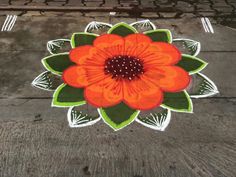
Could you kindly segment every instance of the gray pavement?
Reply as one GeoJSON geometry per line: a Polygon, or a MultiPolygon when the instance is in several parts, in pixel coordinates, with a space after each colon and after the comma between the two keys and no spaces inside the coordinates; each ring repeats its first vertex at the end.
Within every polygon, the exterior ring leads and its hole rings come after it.
{"type": "MultiPolygon", "coordinates": [[[[218,22],[217,18],[210,18],[215,34],[205,32],[198,14],[186,13],[178,18],[160,18],[153,12],[147,12],[138,17],[131,17],[125,13],[120,13],[110,17],[108,12],[47,12],[29,11],[23,14],[19,11],[1,11],[0,22],[3,23],[8,13],[19,15],[11,32],[0,32],[0,110],[0,177],[84,177],[88,176],[95,177],[208,177],[235,177],[236,148],[235,144],[236,126],[235,116],[236,94],[235,95],[236,83],[235,57],[236,51],[236,32],[232,25],[227,24],[223,25],[218,22]],[[167,28],[171,30],[175,38],[180,37],[194,39],[202,43],[202,51],[199,56],[210,63],[203,72],[217,84],[220,93],[214,97],[194,100],[194,114],[173,113],[171,123],[165,132],[156,132],[135,123],[116,133],[106,125],[102,121],[92,126],[84,128],[69,128],[66,117],[66,109],[50,108],[52,93],[32,88],[30,84],[33,79],[44,70],[40,62],[41,59],[49,54],[46,49],[47,41],[59,38],[69,38],[73,32],[82,31],[87,23],[95,20],[114,24],[121,21],[129,23],[145,18],[153,14],[152,21],[160,28],[167,28]]],[[[42,4],[42,6],[51,5],[53,1],[33,1],[28,1],[25,6],[42,4]]],[[[63,3],[67,5],[75,1],[55,2],[56,6],[63,3]]],[[[140,1],[141,5],[145,2],[145,6],[151,5],[146,1],[140,1]]],[[[235,1],[222,1],[228,5],[235,1]]],[[[232,5],[231,10],[227,10],[227,14],[232,14],[232,5]]],[[[210,1],[205,1],[207,7],[210,1]]],[[[12,0],[11,5],[17,2],[12,0]]],[[[164,15],[171,16],[170,12],[164,15]]],[[[118,6],[124,2],[119,1],[118,6]]],[[[82,1],[86,4],[90,1],[82,1]]],[[[17,1],[21,5],[22,1],[17,1]]]]}

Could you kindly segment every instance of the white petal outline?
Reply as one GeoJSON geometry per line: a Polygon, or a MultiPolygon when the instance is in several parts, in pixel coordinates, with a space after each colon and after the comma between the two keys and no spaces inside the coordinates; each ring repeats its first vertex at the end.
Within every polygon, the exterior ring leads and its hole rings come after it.
{"type": "Polygon", "coordinates": [[[89,32],[90,28],[95,29],[99,30],[98,29],[100,24],[101,25],[107,26],[111,28],[113,25],[108,23],[100,22],[97,21],[93,21],[89,23],[86,27],[84,31],[84,32],[89,33],[91,32],[89,32]]]}
{"type": "MultiPolygon", "coordinates": [[[[87,121],[87,123],[85,123],[77,125],[73,122],[71,121],[72,119],[71,114],[73,110],[74,107],[70,107],[68,110],[67,115],[67,119],[69,123],[69,126],[72,128],[76,128],[89,126],[94,124],[101,120],[101,116],[100,116],[96,119],[91,121],[87,121]]],[[[82,116],[81,118],[79,117],[82,122],[83,121],[85,120],[81,120],[84,118],[82,116]]]]}
{"type": "MultiPolygon", "coordinates": [[[[149,128],[160,131],[164,131],[169,124],[171,119],[171,113],[170,109],[167,109],[167,113],[166,118],[164,122],[164,124],[160,125],[159,121],[158,120],[154,120],[156,121],[152,123],[156,125],[152,125],[145,123],[137,118],[136,117],[136,122],[137,122],[149,128]]],[[[154,115],[149,114],[152,116],[154,115]]]]}
{"type": "Polygon", "coordinates": [[[151,30],[156,30],[156,27],[154,23],[153,23],[148,19],[144,20],[141,20],[136,22],[130,23],[132,24],[128,24],[133,27],[135,26],[133,25],[142,24],[144,26],[148,24],[154,29],[151,30]]]}
{"type": "Polygon", "coordinates": [[[211,96],[212,96],[219,93],[217,86],[215,85],[213,81],[212,81],[205,75],[201,73],[196,73],[198,74],[204,79],[210,83],[212,87],[211,90],[212,91],[206,94],[200,95],[190,95],[191,98],[205,98],[211,96]]]}
{"type": "Polygon", "coordinates": [[[200,53],[201,49],[201,43],[197,41],[191,39],[183,38],[176,38],[178,39],[173,39],[173,42],[178,41],[189,42],[189,46],[186,47],[192,47],[197,48],[196,52],[191,56],[196,56],[200,53]]]}
{"type": "Polygon", "coordinates": [[[53,53],[52,50],[53,45],[59,47],[59,48],[63,47],[56,42],[58,41],[67,42],[71,42],[71,40],[69,39],[54,39],[56,40],[51,40],[47,42],[47,50],[48,50],[50,54],[55,55],[53,54],[57,54],[58,53],[53,53]]]}
{"type": "Polygon", "coordinates": [[[43,90],[49,91],[53,91],[56,89],[51,89],[47,88],[49,89],[43,87],[43,85],[45,81],[41,80],[44,79],[42,77],[46,74],[52,73],[50,71],[46,71],[44,72],[39,75],[33,80],[31,84],[32,86],[43,90]],[[42,87],[41,87],[37,85],[42,85],[42,87]],[[39,83],[40,82],[42,83],[39,83]]]}

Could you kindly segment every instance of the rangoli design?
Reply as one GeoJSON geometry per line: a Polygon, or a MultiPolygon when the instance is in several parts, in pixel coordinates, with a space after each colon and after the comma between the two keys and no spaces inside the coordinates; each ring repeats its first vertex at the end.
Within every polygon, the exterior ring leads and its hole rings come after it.
{"type": "Polygon", "coordinates": [[[163,131],[169,124],[171,117],[171,112],[178,112],[193,113],[193,107],[191,99],[211,96],[218,93],[217,87],[210,79],[200,72],[206,67],[207,63],[197,57],[200,51],[201,46],[199,42],[188,39],[173,39],[170,30],[166,29],[156,29],[156,26],[148,20],[143,20],[129,25],[123,22],[113,25],[100,22],[92,22],[87,25],[84,32],[74,33],[70,39],[60,39],[49,41],[47,47],[51,55],[42,59],[42,63],[46,70],[33,80],[32,85],[38,88],[54,92],[51,106],[68,108],[68,119],[70,127],[82,127],[94,124],[102,119],[107,124],[115,130],[120,130],[134,121],[153,129],[163,131]]]}

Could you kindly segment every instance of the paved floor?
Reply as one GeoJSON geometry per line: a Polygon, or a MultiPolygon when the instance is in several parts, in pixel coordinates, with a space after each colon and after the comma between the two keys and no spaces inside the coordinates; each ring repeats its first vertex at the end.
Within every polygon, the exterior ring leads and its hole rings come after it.
{"type": "MultiPolygon", "coordinates": [[[[10,9],[8,8],[14,9],[18,8],[23,9],[37,9],[41,10],[52,9],[58,9],[65,8],[69,9],[74,8],[78,8],[86,10],[91,9],[89,10],[96,8],[96,10],[107,9],[117,11],[125,10],[129,9],[134,11],[152,11],[157,13],[161,18],[162,16],[161,12],[175,12],[179,16],[184,13],[192,13],[196,15],[214,15],[215,17],[222,16],[226,16],[230,15],[231,16],[235,15],[236,5],[236,0],[179,0],[181,1],[173,0],[1,0],[0,5],[0,9],[10,9]]],[[[141,14],[136,13],[137,16],[141,14]]]]}
{"type": "MultiPolygon", "coordinates": [[[[110,16],[108,12],[76,12],[28,11],[24,13],[20,11],[0,11],[0,23],[4,23],[7,14],[19,15],[14,26],[11,31],[4,31],[0,32],[0,111],[0,177],[85,177],[89,176],[96,177],[217,177],[235,177],[236,173],[235,167],[236,163],[235,129],[236,103],[236,67],[236,30],[234,24],[234,15],[227,19],[222,16],[220,23],[217,18],[210,18],[215,33],[205,33],[199,16],[193,13],[185,13],[177,18],[170,12],[163,12],[163,18],[152,12],[145,12],[141,16],[133,17],[124,12],[118,13],[114,16],[110,16]],[[129,23],[148,17],[160,28],[167,28],[171,30],[175,38],[184,37],[200,41],[202,45],[202,51],[199,56],[205,59],[209,64],[203,73],[210,77],[217,85],[221,93],[210,98],[194,100],[194,114],[187,114],[173,113],[171,123],[165,132],[156,132],[135,123],[120,131],[115,132],[105,125],[102,121],[90,127],[73,129],[69,128],[66,117],[66,109],[51,108],[50,105],[52,93],[39,90],[31,87],[31,81],[44,70],[40,62],[41,58],[47,56],[46,43],[50,40],[60,38],[69,38],[73,32],[80,31],[91,21],[101,21],[108,22],[113,24],[122,21],[129,23]],[[223,24],[222,19],[228,21],[223,24]]],[[[45,1],[22,1],[6,0],[6,4],[22,3],[28,5],[61,3],[71,4],[72,0],[63,2],[45,1]]],[[[231,9],[224,12],[232,15],[234,1],[223,1],[231,9]]],[[[86,5],[89,1],[83,1],[86,5]]]]}

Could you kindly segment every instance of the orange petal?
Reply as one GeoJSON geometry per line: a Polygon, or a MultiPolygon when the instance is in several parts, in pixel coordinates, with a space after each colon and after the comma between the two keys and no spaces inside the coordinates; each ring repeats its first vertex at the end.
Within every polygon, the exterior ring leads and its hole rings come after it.
{"type": "Polygon", "coordinates": [[[136,44],[144,42],[142,43],[150,43],[152,42],[151,38],[146,35],[138,33],[134,34],[131,34],[125,37],[125,42],[130,41],[136,44]]]}
{"type": "Polygon", "coordinates": [[[94,66],[100,66],[104,65],[104,62],[107,57],[98,53],[100,52],[95,47],[88,45],[84,45],[86,46],[81,46],[73,49],[71,50],[69,55],[72,62],[73,62],[79,65],[94,66]]]}
{"type": "Polygon", "coordinates": [[[98,82],[106,78],[107,77],[111,77],[107,75],[106,76],[104,70],[104,66],[84,66],[82,67],[86,70],[86,74],[89,84],[94,84],[92,83],[98,82]]]}
{"type": "Polygon", "coordinates": [[[105,34],[98,37],[94,40],[93,45],[100,50],[100,54],[103,55],[110,57],[118,55],[122,55],[124,52],[124,38],[121,37],[121,36],[113,34],[105,34]]]}
{"type": "Polygon", "coordinates": [[[85,45],[83,46],[77,47],[71,50],[69,56],[70,56],[70,60],[75,63],[80,64],[80,60],[87,57],[89,53],[89,52],[92,48],[93,47],[89,45],[85,45]]]}
{"type": "Polygon", "coordinates": [[[85,88],[85,90],[84,95],[86,100],[92,105],[96,107],[108,107],[113,106],[121,102],[123,93],[122,88],[122,83],[119,82],[121,81],[117,81],[109,77],[107,77],[107,78],[99,82],[93,84],[85,88]]]}
{"type": "Polygon", "coordinates": [[[139,57],[143,60],[147,67],[152,67],[153,65],[157,66],[164,65],[173,65],[179,62],[181,58],[181,54],[179,50],[174,46],[170,44],[162,42],[154,42],[149,45],[149,46],[139,57]]]}
{"type": "Polygon", "coordinates": [[[64,83],[65,83],[71,86],[80,88],[83,87],[87,86],[89,84],[88,79],[86,74],[86,70],[81,66],[72,66],[70,67],[63,72],[63,76],[62,76],[64,83]]]}
{"type": "Polygon", "coordinates": [[[155,85],[149,81],[141,77],[141,78],[135,80],[129,81],[125,81],[124,84],[124,102],[132,108],[140,110],[148,110],[154,108],[158,106],[162,103],[163,98],[163,94],[160,88],[155,85]]]}
{"type": "Polygon", "coordinates": [[[183,90],[188,86],[190,81],[190,77],[188,73],[184,70],[181,68],[177,66],[162,66],[162,67],[150,69],[150,70],[145,71],[144,76],[161,88],[163,91],[170,92],[178,92],[183,90]]]}
{"type": "Polygon", "coordinates": [[[99,36],[94,40],[93,45],[96,47],[100,47],[102,45],[110,45],[117,42],[122,41],[123,41],[123,38],[121,36],[113,34],[104,34],[100,36],[99,36]]]}
{"type": "Polygon", "coordinates": [[[125,37],[125,50],[124,54],[127,55],[135,56],[137,57],[146,50],[152,41],[149,37],[143,34],[132,34],[125,37]]]}

